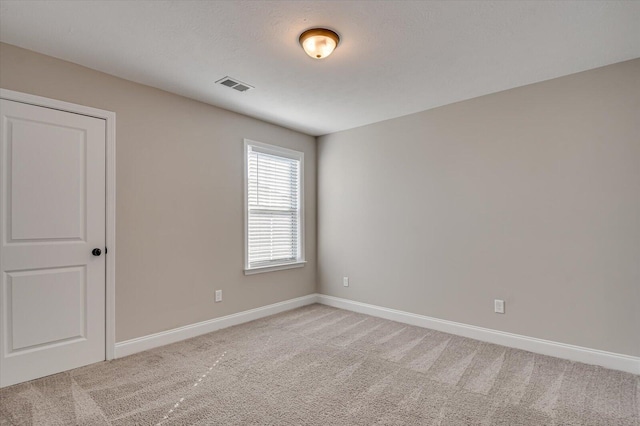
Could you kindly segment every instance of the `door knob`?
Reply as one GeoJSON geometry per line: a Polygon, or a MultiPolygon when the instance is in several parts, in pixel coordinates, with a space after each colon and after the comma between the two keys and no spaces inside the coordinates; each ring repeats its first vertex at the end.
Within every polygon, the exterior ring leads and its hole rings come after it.
{"type": "Polygon", "coordinates": [[[92,250],[92,254],[95,256],[100,256],[102,252],[101,249],[97,248],[95,248],[92,250]]]}

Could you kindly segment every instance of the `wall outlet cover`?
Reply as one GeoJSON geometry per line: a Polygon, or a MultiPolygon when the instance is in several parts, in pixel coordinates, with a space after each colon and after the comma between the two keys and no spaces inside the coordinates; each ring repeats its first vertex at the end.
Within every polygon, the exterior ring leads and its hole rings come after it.
{"type": "Polygon", "coordinates": [[[222,290],[216,290],[215,293],[215,302],[221,302],[222,300],[222,290]]]}
{"type": "Polygon", "coordinates": [[[494,301],[494,312],[497,313],[504,314],[505,312],[505,304],[504,300],[496,299],[494,301]]]}

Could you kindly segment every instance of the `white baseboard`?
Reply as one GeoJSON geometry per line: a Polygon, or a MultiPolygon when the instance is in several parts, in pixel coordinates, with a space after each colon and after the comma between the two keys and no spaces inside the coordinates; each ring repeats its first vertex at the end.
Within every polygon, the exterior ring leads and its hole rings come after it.
{"type": "Polygon", "coordinates": [[[340,298],[318,294],[317,303],[399,322],[453,334],[478,340],[541,354],[589,364],[597,365],[634,374],[640,374],[640,357],[625,355],[524,336],[435,318],[340,298]]]}
{"type": "Polygon", "coordinates": [[[309,295],[249,310],[173,329],[125,341],[116,343],[115,348],[115,358],[119,358],[143,351],[173,343],[232,326],[244,323],[293,309],[318,302],[317,301],[317,294],[309,295]]]}
{"type": "Polygon", "coordinates": [[[604,367],[640,375],[640,357],[631,356],[540,339],[436,318],[320,294],[309,295],[222,317],[154,334],[116,343],[115,348],[115,358],[119,358],[143,351],[166,345],[228,327],[244,323],[300,307],[316,303],[417,326],[536,353],[604,367]]]}

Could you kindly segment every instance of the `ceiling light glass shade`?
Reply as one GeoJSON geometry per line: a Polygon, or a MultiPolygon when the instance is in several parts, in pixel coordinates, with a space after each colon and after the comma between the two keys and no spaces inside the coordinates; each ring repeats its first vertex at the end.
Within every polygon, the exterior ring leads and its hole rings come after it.
{"type": "Polygon", "coordinates": [[[310,29],[304,32],[300,35],[299,42],[307,54],[314,59],[322,59],[330,55],[337,46],[340,40],[338,34],[330,30],[322,28],[313,28],[315,29],[310,29]]]}

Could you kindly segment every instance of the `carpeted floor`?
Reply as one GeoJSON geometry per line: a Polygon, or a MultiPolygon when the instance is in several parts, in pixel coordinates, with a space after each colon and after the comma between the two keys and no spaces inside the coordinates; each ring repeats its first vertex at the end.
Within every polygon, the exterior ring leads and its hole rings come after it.
{"type": "Polygon", "coordinates": [[[104,362],[0,390],[0,425],[376,425],[639,425],[640,377],[629,374],[512,349],[320,305],[306,307],[110,362],[104,362]]]}

